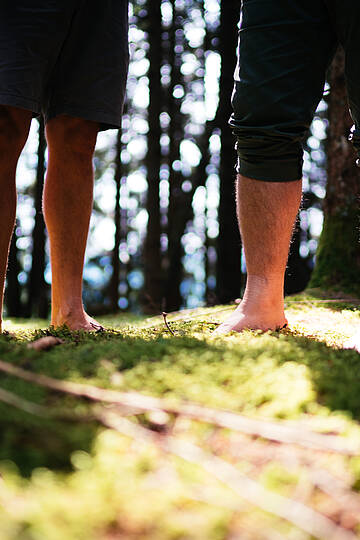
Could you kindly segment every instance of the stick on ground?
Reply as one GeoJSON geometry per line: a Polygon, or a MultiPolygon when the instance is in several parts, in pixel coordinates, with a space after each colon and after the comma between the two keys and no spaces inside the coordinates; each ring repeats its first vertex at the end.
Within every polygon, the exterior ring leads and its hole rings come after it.
{"type": "Polygon", "coordinates": [[[99,421],[108,427],[140,442],[150,442],[160,445],[163,450],[202,468],[236,493],[243,499],[263,510],[284,519],[314,537],[323,540],[357,540],[357,536],[343,528],[336,525],[329,519],[304,504],[270,491],[257,482],[241,473],[237,468],[220,458],[207,453],[197,446],[189,442],[177,439],[173,436],[159,437],[149,430],[110,412],[104,411],[98,415],[99,421]]]}
{"type": "Polygon", "coordinates": [[[359,455],[360,449],[358,445],[351,444],[340,436],[325,435],[307,430],[303,428],[299,429],[295,424],[291,426],[259,419],[253,419],[228,411],[212,409],[195,404],[186,403],[176,406],[169,404],[163,399],[147,396],[134,392],[120,392],[113,390],[108,390],[94,386],[55,379],[41,374],[37,374],[0,360],[0,371],[38,385],[60,392],[89,399],[93,401],[111,403],[143,412],[156,411],[161,411],[190,418],[195,420],[212,424],[251,435],[258,436],[278,442],[296,444],[301,446],[324,451],[340,453],[346,455],[359,455]]]}
{"type": "MultiPolygon", "coordinates": [[[[212,455],[204,451],[199,447],[187,441],[181,440],[173,436],[160,436],[149,430],[123,418],[119,414],[103,409],[94,410],[94,416],[102,425],[119,432],[138,441],[157,444],[165,451],[202,468],[236,493],[243,499],[255,506],[278,517],[286,520],[302,530],[317,538],[324,540],[356,540],[357,536],[350,532],[336,525],[329,519],[302,503],[270,491],[257,482],[243,474],[235,467],[221,458],[212,455]]],[[[0,400],[31,414],[42,417],[51,417],[45,408],[32,403],[0,388],[0,400]]],[[[73,417],[80,421],[81,417],[73,417]]]]}

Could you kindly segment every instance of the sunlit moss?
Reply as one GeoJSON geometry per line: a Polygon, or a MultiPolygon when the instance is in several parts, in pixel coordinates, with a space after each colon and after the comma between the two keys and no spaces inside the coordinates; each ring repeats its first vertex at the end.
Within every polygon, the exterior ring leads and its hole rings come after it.
{"type": "MultiPolygon", "coordinates": [[[[162,316],[129,325],[111,318],[111,326],[106,332],[92,335],[62,329],[50,332],[65,339],[63,344],[48,351],[38,351],[26,348],[28,342],[48,334],[46,325],[23,328],[13,324],[13,335],[0,336],[0,358],[32,371],[47,374],[53,377],[122,390],[135,390],[148,395],[159,396],[178,404],[185,400],[265,418],[306,421],[314,429],[327,433],[335,432],[352,442],[360,442],[360,357],[357,352],[340,350],[342,343],[359,324],[359,312],[354,305],[343,303],[326,305],[312,295],[288,298],[287,314],[291,328],[281,333],[247,332],[214,338],[211,331],[234,308],[230,306],[200,309],[168,316],[174,335],[166,328],[162,316]]],[[[199,467],[167,454],[155,444],[138,442],[92,423],[69,423],[33,417],[0,403],[0,471],[3,479],[0,483],[0,539],[5,540],[84,540],[106,540],[118,537],[129,539],[168,540],[187,538],[191,540],[222,540],[248,527],[255,532],[261,523],[273,527],[287,537],[292,538],[292,526],[251,508],[237,495],[199,467]]],[[[229,430],[222,430],[216,448],[219,455],[229,460],[244,474],[253,474],[269,489],[290,496],[298,483],[304,486],[308,481],[308,473],[302,466],[291,470],[276,460],[258,470],[239,453],[236,460],[230,453],[229,430]]],[[[89,411],[89,402],[54,393],[12,377],[1,375],[1,387],[52,410],[66,408],[81,416],[89,411]]],[[[219,433],[210,425],[169,415],[168,421],[175,434],[212,452],[211,442],[219,433]]],[[[330,469],[347,471],[356,490],[360,485],[360,468],[357,460],[337,456],[326,460],[330,469]]],[[[143,415],[129,419],[149,427],[152,418],[143,415]]]]}

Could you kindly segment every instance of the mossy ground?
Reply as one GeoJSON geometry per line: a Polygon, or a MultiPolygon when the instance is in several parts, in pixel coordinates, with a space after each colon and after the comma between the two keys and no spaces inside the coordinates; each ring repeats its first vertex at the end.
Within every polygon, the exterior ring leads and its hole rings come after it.
{"type": "Polygon", "coordinates": [[[360,286],[358,277],[360,269],[359,244],[359,214],[357,197],[349,194],[349,200],[345,203],[341,203],[336,214],[325,214],[323,229],[319,242],[316,258],[316,264],[309,283],[311,287],[331,288],[333,289],[350,291],[359,297],[360,293],[360,286]],[[336,249],[332,248],[336,245],[336,249]]]}
{"type": "MultiPolygon", "coordinates": [[[[46,334],[46,321],[5,321],[4,328],[11,333],[0,337],[0,359],[49,376],[123,391],[134,390],[148,395],[165,397],[177,403],[187,400],[252,416],[297,422],[319,431],[339,434],[350,441],[360,441],[360,355],[354,351],[341,350],[342,344],[360,324],[359,303],[333,299],[328,303],[316,292],[286,299],[290,329],[279,333],[247,332],[214,338],[211,333],[233,308],[229,306],[192,310],[169,315],[168,320],[175,335],[168,331],[161,317],[128,319],[124,316],[104,317],[101,321],[109,331],[91,335],[61,331],[53,332],[64,339],[65,343],[48,351],[38,351],[27,348],[27,343],[46,334]]],[[[270,529],[289,539],[311,538],[286,522],[251,507],[229,489],[201,469],[166,454],[154,444],[141,444],[94,423],[72,423],[35,417],[0,403],[0,540],[76,540],[155,539],[223,540],[237,537],[254,539],[271,538],[270,529]]],[[[360,458],[319,453],[252,438],[179,417],[172,428],[174,433],[231,462],[243,472],[281,494],[300,499],[311,485],[312,470],[317,467],[345,480],[354,491],[360,487],[360,458]]],[[[83,400],[63,396],[0,373],[0,387],[51,410],[62,408],[79,413],[87,412],[88,404],[83,400]]],[[[307,503],[332,518],[336,512],[322,492],[312,487],[312,492],[305,497],[307,503]]],[[[151,421],[145,414],[130,420],[146,425],[151,421]]]]}

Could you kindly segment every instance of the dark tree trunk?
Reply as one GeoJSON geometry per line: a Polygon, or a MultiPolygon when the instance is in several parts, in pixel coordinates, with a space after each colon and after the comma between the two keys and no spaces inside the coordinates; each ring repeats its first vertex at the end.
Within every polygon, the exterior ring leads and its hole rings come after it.
{"type": "Polygon", "coordinates": [[[180,161],[180,145],[183,135],[183,116],[180,109],[181,105],[181,99],[176,99],[173,95],[175,88],[183,82],[180,69],[182,60],[181,54],[175,51],[176,45],[181,42],[179,35],[182,29],[182,19],[181,14],[176,8],[176,1],[172,0],[173,12],[173,21],[170,31],[169,48],[169,63],[171,67],[171,82],[169,90],[169,106],[168,111],[170,116],[169,135],[170,140],[169,155],[169,167],[170,171],[169,184],[168,233],[168,252],[166,284],[166,311],[179,310],[183,301],[180,293],[180,286],[183,274],[182,258],[183,250],[181,241],[188,215],[188,205],[184,203],[184,194],[182,190],[182,183],[184,179],[181,170],[175,167],[175,163],[180,161]]]}
{"type": "Polygon", "coordinates": [[[319,244],[315,269],[310,283],[310,287],[335,288],[354,293],[360,294],[360,256],[359,233],[359,217],[358,208],[360,188],[360,171],[355,165],[356,156],[351,144],[346,141],[352,123],[348,110],[345,86],[344,71],[344,51],[339,50],[332,65],[329,80],[331,89],[329,99],[329,125],[327,145],[327,173],[328,177],[327,192],[324,204],[324,225],[319,244]]]}
{"type": "Polygon", "coordinates": [[[10,317],[19,317],[23,316],[23,307],[21,301],[21,288],[18,280],[18,276],[21,270],[20,263],[18,257],[18,249],[16,245],[17,237],[16,231],[18,221],[16,223],[11,242],[8,261],[8,269],[6,281],[7,283],[5,294],[6,315],[10,317]]]}
{"type": "Polygon", "coordinates": [[[120,263],[119,256],[121,237],[121,217],[120,196],[121,178],[122,174],[121,155],[121,141],[122,131],[120,128],[117,136],[115,166],[115,175],[114,179],[116,187],[116,195],[114,215],[115,232],[114,239],[114,246],[112,254],[112,274],[109,286],[110,303],[112,312],[115,313],[119,310],[118,300],[119,301],[120,270],[120,263]]]}
{"type": "Polygon", "coordinates": [[[162,299],[164,295],[162,269],[162,258],[160,242],[161,230],[161,220],[159,187],[160,183],[161,149],[160,141],[161,135],[160,115],[162,111],[162,95],[161,76],[162,54],[162,38],[161,29],[162,21],[160,0],[148,0],[147,4],[148,18],[148,23],[147,27],[149,44],[148,57],[150,63],[149,70],[149,86],[150,100],[148,110],[148,120],[149,130],[147,140],[148,147],[145,163],[147,171],[147,177],[148,187],[146,205],[148,216],[147,231],[144,248],[144,283],[143,306],[147,313],[161,310],[162,299]]]}
{"type": "Polygon", "coordinates": [[[42,211],[42,198],[45,170],[45,159],[46,141],[44,131],[44,123],[42,117],[39,123],[38,161],[36,175],[34,202],[35,208],[35,222],[32,237],[32,264],[29,276],[28,287],[28,297],[27,310],[28,316],[36,316],[42,318],[47,318],[49,309],[48,288],[44,278],[45,264],[45,243],[46,237],[45,228],[45,224],[42,211]]]}
{"type": "Polygon", "coordinates": [[[219,302],[226,303],[238,297],[241,289],[241,242],[237,224],[234,181],[235,177],[235,166],[236,155],[234,149],[234,140],[228,122],[231,112],[231,106],[230,99],[233,87],[233,75],[236,63],[236,48],[238,36],[237,27],[240,11],[240,1],[230,2],[226,0],[221,0],[221,16],[219,38],[219,50],[222,62],[220,85],[219,107],[217,115],[218,125],[221,131],[220,178],[220,197],[218,218],[219,222],[219,233],[217,249],[217,298],[219,302]]]}
{"type": "MultiPolygon", "coordinates": [[[[193,188],[191,194],[191,198],[192,198],[198,186],[204,185],[207,175],[206,171],[210,161],[210,154],[209,141],[216,125],[216,119],[207,122],[203,133],[199,139],[198,144],[201,154],[201,158],[198,166],[196,172],[193,177],[193,188]]],[[[205,286],[205,300],[207,305],[211,305],[216,304],[216,299],[213,290],[209,289],[208,282],[210,275],[211,266],[209,262],[209,250],[213,245],[216,240],[209,238],[208,231],[206,223],[207,219],[207,211],[204,219],[205,223],[204,232],[204,241],[205,255],[204,260],[206,285],[205,286]]]]}
{"type": "Polygon", "coordinates": [[[308,260],[301,257],[300,250],[302,231],[300,225],[300,220],[297,219],[291,244],[285,277],[285,295],[294,294],[304,290],[310,278],[311,272],[308,260]]]}
{"type": "MultiPolygon", "coordinates": [[[[196,141],[201,154],[201,159],[197,168],[188,179],[192,183],[189,191],[183,191],[182,184],[185,179],[181,171],[173,169],[173,163],[180,159],[180,143],[182,139],[186,119],[181,112],[181,100],[172,98],[173,91],[177,85],[182,85],[187,92],[186,83],[181,73],[182,54],[174,52],[177,45],[181,47],[182,41],[179,37],[182,27],[183,20],[186,19],[186,11],[177,10],[173,1],[174,18],[170,36],[170,48],[169,63],[172,67],[172,76],[169,94],[170,98],[169,113],[171,119],[169,131],[170,143],[169,161],[170,171],[170,191],[168,215],[168,266],[166,296],[166,309],[170,311],[179,309],[185,299],[181,296],[180,287],[184,274],[182,259],[183,255],[182,239],[188,225],[193,218],[193,210],[192,203],[195,192],[198,187],[205,184],[207,175],[206,170],[210,160],[209,143],[210,138],[216,125],[216,120],[206,121],[203,132],[198,136],[196,141]]],[[[197,57],[201,67],[205,72],[205,53],[212,47],[211,40],[215,37],[213,32],[207,29],[201,52],[197,57]]],[[[205,252],[205,270],[207,270],[207,253],[205,252]]],[[[207,249],[205,229],[204,234],[205,251],[207,249]]],[[[200,9],[205,8],[202,3],[200,9]]]]}

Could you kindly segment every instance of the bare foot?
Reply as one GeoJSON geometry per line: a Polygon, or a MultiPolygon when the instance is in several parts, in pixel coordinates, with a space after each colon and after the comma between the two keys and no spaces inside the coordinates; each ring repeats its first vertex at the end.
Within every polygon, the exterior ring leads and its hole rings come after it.
{"type": "Polygon", "coordinates": [[[343,348],[346,349],[353,349],[360,353],[360,331],[358,331],[353,337],[349,339],[343,344],[343,348]]]}
{"type": "Polygon", "coordinates": [[[59,315],[55,317],[53,315],[51,325],[56,328],[66,325],[71,331],[82,330],[88,332],[99,332],[104,331],[104,327],[91,317],[82,309],[80,312],[69,312],[64,316],[59,315]]]}
{"type": "Polygon", "coordinates": [[[214,334],[217,335],[225,334],[232,331],[240,332],[246,329],[267,331],[268,330],[278,330],[287,326],[287,320],[285,317],[283,308],[281,306],[276,309],[273,307],[268,308],[263,305],[259,305],[257,310],[253,305],[250,306],[243,301],[229,317],[215,330],[214,334]]]}

